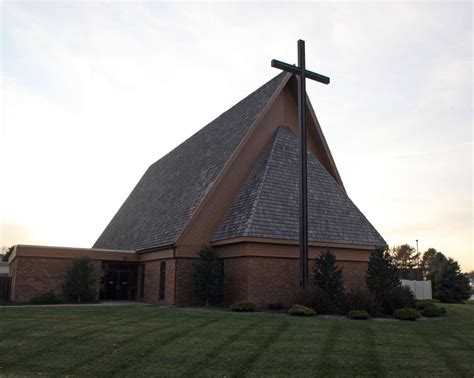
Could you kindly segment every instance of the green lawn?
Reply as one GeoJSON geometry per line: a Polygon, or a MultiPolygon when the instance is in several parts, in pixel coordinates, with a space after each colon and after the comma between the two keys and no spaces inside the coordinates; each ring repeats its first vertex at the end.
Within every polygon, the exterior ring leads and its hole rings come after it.
{"type": "Polygon", "coordinates": [[[243,314],[195,309],[177,309],[148,306],[53,308],[0,308],[0,375],[33,375],[126,376],[146,375],[167,376],[374,376],[474,376],[474,304],[447,305],[448,317],[409,322],[386,320],[354,321],[343,318],[328,318],[324,317],[302,318],[259,313],[243,314]]]}

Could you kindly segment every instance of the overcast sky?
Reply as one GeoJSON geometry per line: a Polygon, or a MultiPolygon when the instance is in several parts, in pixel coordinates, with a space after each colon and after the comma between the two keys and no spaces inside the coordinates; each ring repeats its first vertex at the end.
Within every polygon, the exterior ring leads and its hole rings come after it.
{"type": "Polygon", "coordinates": [[[473,202],[472,69],[473,7],[470,2],[330,3],[214,3],[134,3],[102,2],[1,2],[1,92],[2,96],[0,213],[1,219],[0,247],[23,243],[91,247],[149,165],[279,72],[269,66],[272,58],[295,63],[297,38],[306,40],[307,67],[332,78],[329,87],[308,81],[307,89],[348,193],[390,245],[420,242],[421,252],[431,246],[460,261],[463,270],[474,269],[473,244],[473,202]]]}

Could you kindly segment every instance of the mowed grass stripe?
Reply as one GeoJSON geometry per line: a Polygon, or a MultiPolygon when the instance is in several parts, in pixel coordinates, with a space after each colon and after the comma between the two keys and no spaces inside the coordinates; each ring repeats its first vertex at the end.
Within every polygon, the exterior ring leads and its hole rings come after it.
{"type": "Polygon", "coordinates": [[[260,362],[260,358],[264,357],[266,352],[279,337],[284,337],[287,327],[290,327],[286,323],[287,318],[283,317],[277,319],[273,317],[261,318],[255,317],[257,323],[249,327],[245,328],[245,332],[231,338],[230,343],[224,345],[213,357],[206,359],[205,364],[199,365],[199,370],[196,370],[194,376],[207,376],[211,375],[224,376],[233,376],[237,375],[242,376],[253,370],[255,365],[259,366],[260,362]]]}
{"type": "Polygon", "coordinates": [[[245,358],[240,362],[240,366],[233,372],[232,377],[238,377],[245,376],[252,372],[254,366],[257,362],[268,349],[281,337],[285,334],[289,327],[289,321],[284,321],[279,326],[270,328],[271,332],[259,342],[258,347],[253,353],[248,353],[246,358],[245,358]]]}
{"type": "MultiPolygon", "coordinates": [[[[414,331],[420,340],[420,344],[426,346],[439,360],[443,361],[450,371],[454,372],[456,376],[463,377],[470,377],[474,376],[474,370],[465,369],[462,362],[465,359],[472,358],[472,349],[468,350],[467,349],[456,347],[453,351],[454,343],[450,342],[455,340],[448,337],[432,338],[427,335],[433,330],[427,329],[415,328],[414,331]]],[[[473,362],[466,361],[468,364],[473,362]]]]}
{"type": "Polygon", "coordinates": [[[224,330],[217,337],[210,340],[206,339],[207,343],[196,343],[191,345],[192,348],[200,348],[195,362],[189,365],[182,375],[189,377],[194,376],[208,366],[212,365],[213,360],[218,359],[221,354],[225,352],[225,348],[230,347],[233,343],[242,338],[247,336],[247,335],[259,322],[254,321],[249,324],[238,325],[230,329],[224,330]],[[208,349],[202,349],[203,345],[208,349]]]}
{"type": "MultiPolygon", "coordinates": [[[[97,312],[91,311],[87,312],[93,315],[93,318],[87,318],[86,314],[81,312],[77,315],[77,309],[83,309],[78,307],[69,309],[65,308],[54,308],[57,312],[52,317],[50,312],[53,308],[42,308],[34,309],[40,311],[40,314],[32,319],[25,318],[29,313],[28,308],[16,309],[15,310],[7,308],[0,312],[0,316],[11,311],[15,314],[5,325],[5,327],[0,328],[0,339],[9,337],[15,335],[19,335],[26,331],[33,331],[36,327],[44,328],[52,324],[60,332],[71,330],[77,327],[69,327],[61,328],[62,325],[69,325],[78,322],[80,327],[83,327],[85,322],[95,323],[103,318],[107,319],[111,315],[115,317],[123,313],[127,313],[127,310],[123,308],[115,308],[109,307],[97,308],[97,312]],[[15,327],[14,324],[20,324],[20,327],[15,327]],[[41,311],[46,312],[41,315],[41,311]],[[24,326],[25,322],[28,325],[24,326]]],[[[2,317],[2,321],[6,320],[2,317]]]]}
{"type": "Polygon", "coordinates": [[[221,311],[207,311],[194,309],[135,307],[108,308],[105,312],[82,308],[63,311],[57,308],[46,309],[26,308],[2,319],[2,324],[11,329],[25,320],[36,322],[39,327],[33,332],[23,331],[0,340],[0,376],[40,374],[50,376],[76,375],[81,376],[246,376],[397,376],[474,376],[474,352],[470,346],[474,337],[474,305],[446,305],[449,316],[438,319],[426,319],[415,322],[369,320],[363,323],[342,318],[300,318],[259,313],[242,315],[221,311]],[[74,318],[74,329],[58,333],[54,323],[74,318]],[[14,359],[18,359],[18,364],[4,364],[14,359]]]}
{"type": "MultiPolygon", "coordinates": [[[[63,369],[63,373],[67,374],[71,374],[85,366],[86,366],[108,354],[112,351],[115,353],[122,348],[126,347],[129,342],[138,339],[151,332],[162,329],[174,327],[176,325],[160,319],[160,313],[156,312],[147,316],[146,321],[155,320],[153,327],[149,327],[142,326],[141,328],[135,327],[135,332],[118,332],[121,328],[108,328],[103,332],[101,331],[87,334],[82,337],[77,339],[77,342],[72,342],[65,344],[61,344],[57,359],[52,362],[47,362],[47,366],[52,366],[56,368],[63,369]],[[140,328],[140,333],[136,331],[140,328]],[[89,347],[92,343],[93,347],[89,347]],[[90,345],[88,347],[83,345],[90,345]]],[[[35,356],[29,361],[40,367],[45,363],[41,356],[35,356]]],[[[121,325],[127,327],[129,324],[121,325]]]]}
{"type": "MultiPolygon", "coordinates": [[[[136,343],[127,350],[127,357],[120,363],[113,367],[110,372],[110,376],[117,375],[128,376],[134,374],[138,367],[146,366],[146,360],[152,358],[160,359],[161,355],[166,353],[168,348],[172,349],[171,343],[181,338],[186,338],[194,334],[201,334],[208,327],[223,320],[221,319],[210,319],[206,320],[200,319],[193,321],[189,321],[181,327],[175,329],[168,333],[167,330],[162,333],[149,335],[140,340],[140,344],[136,343]]],[[[152,374],[159,374],[158,370],[152,374]]]]}
{"type": "MultiPolygon", "coordinates": [[[[80,344],[83,339],[90,335],[93,335],[111,329],[113,329],[125,322],[135,321],[136,322],[149,317],[149,312],[142,313],[138,312],[117,318],[113,317],[107,321],[98,324],[96,323],[75,326],[63,331],[58,331],[52,332],[42,337],[40,337],[32,341],[31,338],[26,338],[27,343],[19,343],[18,349],[14,355],[12,360],[8,360],[9,352],[2,354],[2,366],[7,367],[13,365],[19,364],[27,361],[56,349],[58,353],[56,357],[60,358],[60,351],[68,345],[73,344],[73,345],[80,344]],[[71,336],[71,331],[81,331],[72,337],[71,336]],[[91,330],[83,332],[90,327],[95,327],[91,330]],[[66,335],[57,336],[65,331],[66,335]],[[35,345],[40,345],[39,349],[35,345]]],[[[0,348],[0,352],[4,352],[4,348],[0,348]]],[[[17,338],[16,336],[13,340],[17,338]]]]}
{"type": "Polygon", "coordinates": [[[130,343],[135,342],[142,337],[148,334],[158,332],[163,332],[175,325],[167,323],[169,324],[161,324],[158,326],[143,330],[142,332],[135,334],[125,338],[119,342],[111,345],[107,344],[103,346],[101,351],[96,348],[90,353],[88,357],[82,359],[74,365],[69,367],[65,372],[66,375],[75,373],[77,371],[84,371],[91,370],[94,361],[103,361],[106,356],[112,353],[127,353],[127,348],[129,347],[130,343]]]}

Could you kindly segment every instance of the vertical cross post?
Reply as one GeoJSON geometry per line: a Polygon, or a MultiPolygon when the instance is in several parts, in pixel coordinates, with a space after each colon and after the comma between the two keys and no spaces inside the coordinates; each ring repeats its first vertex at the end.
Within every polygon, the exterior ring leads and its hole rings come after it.
{"type": "Polygon", "coordinates": [[[300,180],[299,187],[300,194],[299,213],[299,244],[300,266],[300,285],[305,291],[308,281],[308,222],[307,189],[307,138],[306,115],[306,92],[305,79],[308,78],[328,85],[330,81],[328,77],[306,70],[305,59],[305,44],[303,40],[298,40],[298,66],[292,65],[276,60],[271,61],[272,67],[278,68],[296,75],[298,80],[298,120],[300,133],[299,154],[300,152],[299,176],[300,180]]]}
{"type": "Polygon", "coordinates": [[[299,242],[300,264],[300,279],[303,290],[307,288],[308,274],[308,219],[307,196],[307,140],[306,117],[305,107],[306,97],[305,74],[305,44],[303,40],[298,40],[298,66],[301,72],[298,78],[298,115],[300,134],[300,187],[299,234],[300,244],[299,242]]]}

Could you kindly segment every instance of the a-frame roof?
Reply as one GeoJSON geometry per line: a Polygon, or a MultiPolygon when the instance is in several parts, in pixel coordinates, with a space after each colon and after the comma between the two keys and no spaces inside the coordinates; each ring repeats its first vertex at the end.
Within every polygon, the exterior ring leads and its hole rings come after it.
{"type": "Polygon", "coordinates": [[[268,82],[192,136],[172,151],[150,166],[127,199],[95,243],[93,248],[130,249],[137,250],[173,244],[177,239],[234,151],[274,94],[281,83],[287,78],[287,74],[281,73],[268,82]]]}
{"type": "MultiPolygon", "coordinates": [[[[138,250],[151,249],[174,245],[201,245],[210,241],[245,236],[298,240],[294,227],[297,221],[297,168],[297,148],[296,135],[283,127],[274,133],[280,123],[297,129],[295,97],[295,79],[291,74],[281,73],[199,131],[149,168],[96,242],[93,248],[129,249],[138,250]],[[278,174],[289,180],[279,193],[278,174]],[[264,197],[267,195],[277,202],[270,204],[264,197]]],[[[345,244],[381,245],[385,242],[346,195],[342,182],[309,100],[306,107],[309,120],[309,196],[315,200],[309,209],[310,240],[345,244]]]]}
{"type": "MultiPolygon", "coordinates": [[[[213,241],[245,237],[298,240],[299,234],[298,196],[299,190],[298,165],[299,159],[298,138],[288,126],[280,126],[264,150],[213,237],[213,241]]],[[[328,243],[371,245],[386,245],[385,241],[354,204],[341,187],[308,149],[308,238],[312,241],[328,243]]]]}

